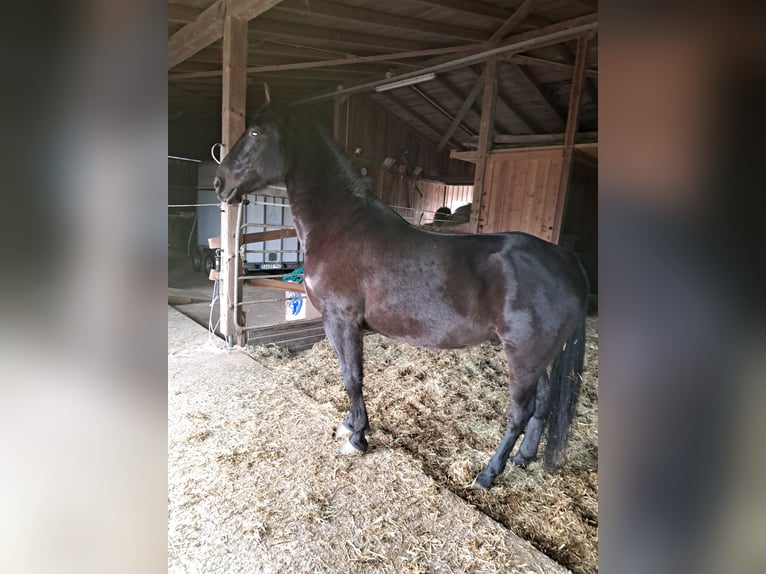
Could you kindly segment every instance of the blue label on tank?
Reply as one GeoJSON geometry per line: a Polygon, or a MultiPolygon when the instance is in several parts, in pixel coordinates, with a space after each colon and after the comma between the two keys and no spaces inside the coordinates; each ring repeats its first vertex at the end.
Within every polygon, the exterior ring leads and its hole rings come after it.
{"type": "Polygon", "coordinates": [[[302,308],[303,304],[303,296],[299,293],[292,292],[287,295],[287,299],[286,303],[288,307],[289,311],[291,315],[295,316],[299,314],[302,308]]]}

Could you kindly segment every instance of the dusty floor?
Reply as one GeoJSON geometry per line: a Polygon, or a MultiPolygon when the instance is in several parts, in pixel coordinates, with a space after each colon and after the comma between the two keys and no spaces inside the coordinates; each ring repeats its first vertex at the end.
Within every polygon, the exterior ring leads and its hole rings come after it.
{"type": "MultiPolygon", "coordinates": [[[[557,573],[565,570],[423,472],[426,465],[403,448],[375,448],[365,457],[340,457],[331,434],[339,415],[332,401],[315,401],[295,386],[295,379],[261,365],[240,351],[226,352],[218,339],[209,340],[205,330],[171,307],[168,311],[168,572],[524,572],[557,573]]],[[[480,496],[493,497],[494,490],[480,496]]]]}
{"type": "MultiPolygon", "coordinates": [[[[176,305],[177,309],[206,328],[211,320],[214,326],[219,318],[219,304],[214,305],[211,315],[210,303],[213,297],[214,283],[201,271],[194,271],[189,257],[183,252],[168,250],[168,297],[181,297],[191,299],[191,303],[176,305]]],[[[247,302],[246,313],[246,323],[247,327],[277,324],[285,321],[284,292],[258,288],[245,285],[243,292],[243,301],[247,302]]]]}
{"type": "MultiPolygon", "coordinates": [[[[568,460],[561,473],[545,474],[539,461],[522,470],[509,465],[489,492],[475,491],[471,483],[490,458],[500,441],[504,429],[507,404],[508,372],[501,348],[487,344],[471,349],[452,351],[434,351],[416,348],[376,335],[365,336],[365,396],[372,432],[369,436],[372,453],[396,448],[414,456],[436,483],[458,495],[533,544],[548,555],[577,573],[591,573],[598,571],[598,317],[589,317],[587,325],[586,364],[578,409],[567,452],[568,460]]],[[[297,387],[320,403],[331,405],[336,419],[344,418],[348,408],[335,355],[326,339],[304,353],[292,355],[276,348],[255,348],[249,352],[287,383],[297,387]]]]}

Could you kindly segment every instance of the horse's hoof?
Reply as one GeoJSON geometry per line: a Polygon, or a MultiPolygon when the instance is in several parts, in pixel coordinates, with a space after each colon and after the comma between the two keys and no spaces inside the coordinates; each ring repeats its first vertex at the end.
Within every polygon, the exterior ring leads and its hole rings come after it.
{"type": "Polygon", "coordinates": [[[518,467],[522,468],[526,468],[531,461],[532,463],[532,459],[527,459],[518,455],[513,456],[511,459],[512,464],[518,467]]]}
{"type": "Polygon", "coordinates": [[[340,453],[343,455],[359,455],[363,454],[363,451],[354,446],[350,441],[346,440],[340,448],[340,453]]]}
{"type": "Polygon", "coordinates": [[[343,422],[337,428],[335,434],[335,439],[346,439],[353,435],[353,431],[347,427],[343,422]]]}
{"type": "Polygon", "coordinates": [[[485,490],[490,488],[493,486],[494,478],[489,478],[482,474],[479,474],[472,485],[474,490],[485,490]]]}

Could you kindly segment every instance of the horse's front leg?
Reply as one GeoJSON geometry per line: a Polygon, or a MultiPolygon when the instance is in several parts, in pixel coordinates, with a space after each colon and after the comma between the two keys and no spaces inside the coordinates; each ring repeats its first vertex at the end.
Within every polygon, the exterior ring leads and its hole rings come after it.
{"type": "Polygon", "coordinates": [[[350,407],[349,415],[338,428],[336,434],[337,438],[348,438],[341,448],[341,454],[352,454],[365,452],[368,444],[365,435],[368,428],[368,420],[362,392],[363,373],[362,369],[363,359],[363,350],[361,329],[357,322],[343,317],[330,317],[325,318],[325,331],[338,357],[345,389],[348,395],[350,407]]]}

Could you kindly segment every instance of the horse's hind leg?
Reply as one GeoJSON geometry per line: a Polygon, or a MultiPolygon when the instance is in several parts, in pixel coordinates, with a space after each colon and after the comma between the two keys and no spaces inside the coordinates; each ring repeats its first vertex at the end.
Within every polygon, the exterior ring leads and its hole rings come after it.
{"type": "Polygon", "coordinates": [[[506,344],[506,354],[508,358],[510,377],[507,429],[495,453],[484,470],[477,477],[475,485],[481,488],[490,488],[497,476],[503,472],[511,452],[520,434],[527,424],[535,409],[535,390],[539,375],[539,371],[530,371],[516,366],[511,359],[512,348],[506,344]]]}
{"type": "Polygon", "coordinates": [[[534,412],[528,423],[524,434],[524,438],[518,451],[511,459],[513,464],[523,467],[535,460],[537,453],[540,440],[544,427],[550,404],[550,385],[547,373],[544,370],[537,382],[536,393],[534,404],[534,412]]]}
{"type": "Polygon", "coordinates": [[[368,445],[365,435],[368,425],[366,409],[363,398],[362,387],[363,374],[362,369],[362,341],[361,330],[352,322],[330,319],[325,321],[325,331],[339,359],[344,386],[349,398],[350,408],[349,415],[339,427],[336,435],[340,438],[348,438],[341,448],[341,453],[346,454],[360,453],[365,451],[368,445]]]}

